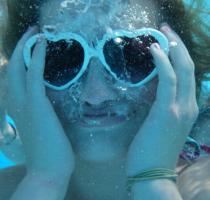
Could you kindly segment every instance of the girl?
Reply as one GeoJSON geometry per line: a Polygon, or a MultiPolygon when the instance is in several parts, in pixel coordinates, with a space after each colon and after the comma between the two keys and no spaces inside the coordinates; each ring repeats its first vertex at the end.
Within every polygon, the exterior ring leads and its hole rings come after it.
{"type": "Polygon", "coordinates": [[[99,1],[69,1],[52,0],[48,1],[8,1],[9,20],[6,34],[3,41],[9,57],[17,40],[19,40],[11,56],[7,66],[7,101],[6,110],[15,121],[24,150],[25,161],[22,165],[2,173],[2,177],[13,174],[14,181],[6,192],[1,192],[5,199],[20,200],[29,199],[43,199],[48,200],[73,199],[77,200],[90,199],[118,199],[122,200],[135,199],[169,199],[180,200],[182,197],[174,181],[177,175],[175,170],[179,154],[198,115],[198,107],[196,99],[196,82],[194,74],[196,69],[197,84],[205,69],[202,64],[205,60],[204,54],[197,60],[199,53],[197,49],[198,45],[192,40],[191,19],[191,13],[187,13],[181,1],[99,1]],[[191,55],[196,59],[194,64],[191,55]]]}

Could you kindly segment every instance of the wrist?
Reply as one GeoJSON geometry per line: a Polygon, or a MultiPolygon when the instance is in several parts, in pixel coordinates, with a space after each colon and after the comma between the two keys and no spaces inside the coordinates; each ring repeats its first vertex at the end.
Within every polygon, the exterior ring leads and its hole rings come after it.
{"type": "Polygon", "coordinates": [[[174,182],[168,179],[158,179],[156,180],[150,180],[139,182],[133,185],[132,190],[134,198],[134,200],[139,199],[143,199],[141,200],[148,199],[156,199],[157,197],[158,196],[160,200],[170,200],[173,195],[173,200],[182,200],[182,198],[174,182]]]}
{"type": "Polygon", "coordinates": [[[152,168],[154,169],[143,170],[138,173],[137,174],[133,176],[129,176],[127,177],[127,181],[126,185],[127,187],[127,191],[130,191],[134,184],[138,183],[151,180],[158,180],[165,179],[174,180],[172,181],[176,182],[177,174],[175,170],[173,170],[165,168],[152,168]]]}

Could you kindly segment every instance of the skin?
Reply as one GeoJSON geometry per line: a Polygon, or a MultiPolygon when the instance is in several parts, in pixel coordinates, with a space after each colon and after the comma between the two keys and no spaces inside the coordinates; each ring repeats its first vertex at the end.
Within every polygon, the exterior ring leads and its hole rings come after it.
{"type": "MultiPolygon", "coordinates": [[[[43,81],[43,74],[45,58],[46,41],[43,37],[38,41],[33,52],[31,65],[26,73],[22,53],[23,47],[27,39],[38,32],[37,28],[33,27],[25,33],[18,43],[10,60],[7,71],[9,87],[8,96],[10,100],[7,105],[9,114],[15,119],[26,155],[27,177],[22,181],[13,197],[18,199],[29,186],[27,182],[34,174],[43,175],[51,180],[53,184],[62,186],[59,192],[63,194],[68,193],[67,197],[73,196],[77,199],[84,197],[88,199],[99,199],[102,194],[106,195],[110,194],[109,199],[129,199],[129,194],[125,192],[124,184],[127,176],[133,176],[141,170],[158,167],[175,168],[179,153],[192,126],[198,115],[198,109],[195,94],[194,64],[184,44],[178,35],[167,25],[164,25],[159,29],[167,37],[170,42],[176,42],[177,46],[172,46],[170,50],[170,60],[159,47],[152,45],[150,49],[158,70],[158,76],[142,88],[128,89],[127,91],[137,104],[133,104],[125,99],[119,99],[121,93],[110,83],[110,79],[104,71],[104,67],[97,58],[91,59],[86,73],[81,79],[81,92],[80,100],[83,106],[93,109],[102,109],[103,102],[112,101],[114,106],[120,105],[132,112],[138,107],[137,113],[127,120],[115,125],[113,124],[106,127],[91,126],[85,127],[71,122],[71,118],[68,114],[75,105],[72,101],[73,96],[71,87],[63,91],[54,91],[44,86],[43,81]],[[60,180],[58,185],[54,180],[60,180]],[[70,179],[70,185],[67,184],[70,179]]],[[[94,7],[83,14],[72,16],[65,15],[63,23],[58,23],[58,30],[75,32],[82,35],[89,43],[97,41],[110,29],[126,28],[129,22],[121,23],[119,28],[113,21],[109,21],[101,27],[97,23],[95,15],[100,19],[104,19],[106,13],[98,15],[94,7]],[[83,25],[79,23],[81,18],[89,21],[95,28],[86,29],[83,25]],[[71,26],[71,21],[79,26],[71,26]],[[96,29],[100,31],[92,32],[96,29]]],[[[41,10],[40,21],[40,26],[52,24],[58,21],[56,13],[53,9],[59,1],[51,1],[52,5],[44,4],[41,10]]],[[[166,192],[156,191],[150,186],[150,182],[145,184],[141,182],[134,185],[133,190],[136,197],[141,196],[143,187],[147,191],[144,195],[145,199],[149,198],[148,194],[160,194],[169,198],[171,194],[166,192]]],[[[140,22],[137,27],[135,19],[129,28],[139,28],[145,26],[157,28],[157,23],[151,18],[150,23],[140,22]]],[[[171,181],[163,180],[168,183],[177,199],[182,199],[171,181]]],[[[153,10],[159,12],[154,2],[149,1],[147,5],[151,15],[153,10]]],[[[157,185],[162,185],[162,181],[156,181],[157,185]]],[[[146,1],[142,1],[139,5],[144,5],[146,1]]]]}
{"type": "MultiPolygon", "coordinates": [[[[131,112],[138,111],[138,115],[125,122],[125,123],[113,125],[110,127],[93,127],[86,128],[68,122],[72,120],[68,113],[74,108],[79,106],[72,100],[74,97],[73,92],[69,89],[59,92],[47,89],[47,93],[57,112],[59,118],[62,118],[62,123],[69,134],[66,135],[71,139],[73,147],[82,159],[95,160],[97,161],[104,160],[116,159],[115,155],[126,154],[128,146],[145,118],[145,116],[148,112],[154,99],[157,82],[157,78],[142,88],[129,89],[127,93],[135,101],[128,101],[128,99],[122,98],[122,96],[117,88],[109,83],[110,77],[105,71],[103,66],[97,58],[92,58],[89,64],[88,70],[84,76],[80,79],[81,85],[79,89],[82,95],[78,101],[82,101],[82,105],[84,109],[100,110],[107,102],[111,102],[115,105],[112,107],[120,106],[126,108],[131,112]],[[96,144],[99,144],[101,153],[97,155],[95,152],[98,152],[98,145],[93,145],[93,137],[96,144]],[[109,151],[110,147],[112,147],[112,151],[109,151]]],[[[113,21],[104,21],[107,14],[99,7],[93,7],[83,14],[74,14],[74,18],[67,13],[64,13],[64,21],[60,23],[57,11],[60,9],[53,9],[59,5],[60,1],[50,1],[42,6],[40,18],[40,26],[56,24],[58,30],[66,32],[74,32],[83,36],[90,45],[93,40],[94,43],[102,38],[105,33],[111,29],[127,29],[129,20],[125,20],[121,22],[120,26],[115,25],[117,17],[112,17],[113,21]],[[85,19],[87,19],[89,25],[91,24],[90,29],[84,28],[85,19]],[[71,21],[74,20],[73,25],[69,26],[69,21],[71,21]],[[95,16],[99,16],[98,22],[95,20],[95,16]],[[99,21],[102,21],[102,25],[99,25],[99,21]],[[99,10],[101,14],[98,14],[99,10]]],[[[152,18],[149,23],[145,23],[142,21],[138,24],[139,28],[144,26],[153,27],[157,27],[157,22],[152,18]]],[[[150,10],[154,10],[153,6],[149,4],[150,10]]],[[[135,21],[129,24],[133,25],[138,22],[135,21]]],[[[110,9],[110,13],[115,12],[110,9]]],[[[119,15],[121,16],[120,10],[119,15]]]]}

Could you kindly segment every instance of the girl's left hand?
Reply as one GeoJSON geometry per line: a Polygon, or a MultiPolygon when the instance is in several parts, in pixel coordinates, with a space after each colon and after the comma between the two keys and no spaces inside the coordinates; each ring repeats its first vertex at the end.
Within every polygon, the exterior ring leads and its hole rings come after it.
{"type": "Polygon", "coordinates": [[[167,25],[163,25],[160,29],[168,39],[170,44],[170,54],[169,52],[170,61],[166,54],[155,44],[151,45],[151,52],[158,70],[159,81],[157,90],[156,99],[144,123],[132,142],[128,152],[127,163],[127,175],[130,176],[136,175],[141,170],[156,168],[164,168],[175,169],[178,158],[188,135],[198,115],[199,111],[196,99],[195,87],[194,64],[184,44],[178,35],[167,25]]]}

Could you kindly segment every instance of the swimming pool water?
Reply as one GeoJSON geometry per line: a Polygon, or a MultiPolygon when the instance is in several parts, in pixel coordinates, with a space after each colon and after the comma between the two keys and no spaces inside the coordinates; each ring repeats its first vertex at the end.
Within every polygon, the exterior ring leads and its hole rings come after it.
{"type": "MultiPolygon", "coordinates": [[[[14,165],[16,163],[11,162],[8,158],[4,156],[4,155],[0,150],[0,169],[3,168],[14,165]]],[[[205,22],[209,24],[210,20],[210,15],[204,14],[202,16],[205,22]]],[[[209,11],[210,9],[210,1],[208,0],[206,0],[205,3],[206,11],[209,11]]],[[[184,0],[187,6],[192,0],[184,0]]],[[[9,121],[10,121],[11,124],[13,124],[12,118],[11,120],[8,116],[7,119],[9,121]]],[[[205,86],[209,88],[210,91],[210,85],[208,82],[208,86],[205,86]]]]}

